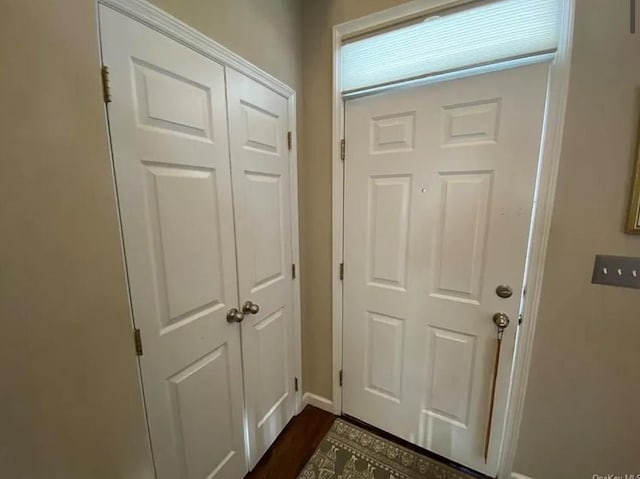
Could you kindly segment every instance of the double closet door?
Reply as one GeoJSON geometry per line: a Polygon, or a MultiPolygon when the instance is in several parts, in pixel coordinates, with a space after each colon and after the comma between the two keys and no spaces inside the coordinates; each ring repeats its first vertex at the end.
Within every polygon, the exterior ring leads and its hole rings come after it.
{"type": "Polygon", "coordinates": [[[100,6],[100,17],[103,63],[109,68],[112,101],[107,108],[134,325],[139,330],[142,348],[140,364],[151,446],[158,479],[240,478],[254,465],[295,413],[292,257],[291,183],[287,142],[288,122],[287,99],[235,71],[225,67],[111,9],[100,6]]]}

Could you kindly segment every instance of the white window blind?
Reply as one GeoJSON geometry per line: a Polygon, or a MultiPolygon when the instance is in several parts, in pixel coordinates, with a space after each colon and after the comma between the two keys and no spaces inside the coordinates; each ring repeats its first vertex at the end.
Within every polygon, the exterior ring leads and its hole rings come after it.
{"type": "Polygon", "coordinates": [[[346,93],[400,81],[463,68],[555,51],[558,42],[561,8],[561,0],[503,0],[470,7],[440,16],[429,17],[425,21],[345,43],[341,50],[342,91],[346,93]]]}

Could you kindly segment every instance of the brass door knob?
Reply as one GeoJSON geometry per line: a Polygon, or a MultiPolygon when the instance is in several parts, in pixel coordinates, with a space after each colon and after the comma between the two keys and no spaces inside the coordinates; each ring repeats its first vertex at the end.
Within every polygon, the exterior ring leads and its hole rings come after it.
{"type": "Polygon", "coordinates": [[[244,319],[244,314],[236,309],[237,308],[233,308],[228,311],[226,318],[229,323],[241,323],[244,319]]]}
{"type": "Polygon", "coordinates": [[[258,313],[260,309],[258,304],[256,304],[251,301],[246,301],[243,306],[241,311],[245,314],[256,314],[258,313]]]}
{"type": "Polygon", "coordinates": [[[498,312],[493,315],[493,320],[494,324],[499,328],[497,329],[503,330],[509,325],[510,321],[510,320],[507,314],[502,312],[498,312]]]}

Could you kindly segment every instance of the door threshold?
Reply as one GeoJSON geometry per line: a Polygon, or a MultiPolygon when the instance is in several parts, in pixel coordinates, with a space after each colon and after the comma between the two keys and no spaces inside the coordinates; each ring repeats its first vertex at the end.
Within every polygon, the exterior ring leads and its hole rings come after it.
{"type": "Polygon", "coordinates": [[[361,428],[410,450],[428,457],[433,460],[439,462],[478,479],[493,479],[493,478],[471,469],[465,466],[419,446],[394,435],[388,432],[378,428],[352,416],[343,414],[340,417],[346,421],[351,423],[361,428]]]}

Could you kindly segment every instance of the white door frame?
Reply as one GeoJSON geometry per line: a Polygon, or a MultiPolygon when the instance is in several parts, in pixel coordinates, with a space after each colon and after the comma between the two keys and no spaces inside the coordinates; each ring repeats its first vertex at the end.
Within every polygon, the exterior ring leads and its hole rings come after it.
{"type": "MultiPolygon", "coordinates": [[[[288,103],[288,127],[291,132],[291,148],[289,152],[291,184],[291,215],[292,259],[296,267],[296,277],[293,281],[293,318],[295,343],[294,352],[294,373],[299,382],[299,387],[295,394],[295,411],[300,412],[302,405],[301,327],[300,284],[300,265],[298,211],[297,141],[296,100],[296,92],[289,86],[203,34],[145,0],[96,0],[96,4],[101,4],[125,15],[182,44],[202,55],[216,62],[239,72],[265,86],[286,99],[288,103]]],[[[126,279],[127,291],[129,286],[126,279]]]]}
{"type": "MultiPolygon", "coordinates": [[[[528,290],[522,307],[524,319],[519,327],[506,414],[505,432],[502,441],[498,477],[510,477],[512,470],[524,402],[540,297],[559,166],[569,80],[575,0],[563,0],[558,49],[550,65],[549,84],[545,108],[540,163],[532,212],[533,218],[525,282],[528,290]]],[[[344,101],[342,97],[340,53],[343,39],[374,30],[378,28],[474,1],[470,0],[415,0],[405,4],[334,26],[333,31],[333,57],[332,196],[332,395],[333,413],[342,414],[342,390],[340,384],[340,372],[342,368],[343,302],[343,283],[340,278],[340,265],[343,261],[344,187],[344,166],[341,156],[341,142],[344,138],[344,101]]],[[[457,76],[449,74],[447,79],[457,76]]]]}

